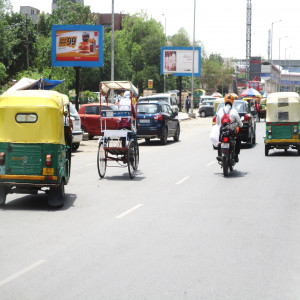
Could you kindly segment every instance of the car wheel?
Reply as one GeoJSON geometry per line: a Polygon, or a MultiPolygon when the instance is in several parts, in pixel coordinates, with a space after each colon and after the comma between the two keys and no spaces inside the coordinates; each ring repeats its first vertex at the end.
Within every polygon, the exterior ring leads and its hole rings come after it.
{"type": "Polygon", "coordinates": [[[151,143],[150,142],[150,138],[145,138],[146,145],[147,144],[151,143]]]}
{"type": "Polygon", "coordinates": [[[168,134],[168,130],[167,126],[164,126],[162,130],[162,134],[160,140],[161,138],[161,143],[162,145],[166,145],[167,143],[168,134]]]}
{"type": "Polygon", "coordinates": [[[78,150],[80,143],[72,143],[72,152],[76,152],[78,150]]]}
{"type": "MultiPolygon", "coordinates": [[[[82,129],[84,133],[88,133],[85,127],[83,126],[82,125],[82,129]]],[[[88,135],[88,139],[91,140],[92,140],[94,136],[89,134],[88,135]]]]}
{"type": "Polygon", "coordinates": [[[179,141],[180,132],[180,128],[179,123],[176,128],[175,136],[174,137],[174,141],[177,142],[179,141]]]}
{"type": "Polygon", "coordinates": [[[252,141],[253,145],[257,144],[256,143],[256,132],[254,132],[254,135],[252,141]]]}
{"type": "Polygon", "coordinates": [[[253,143],[252,133],[251,132],[250,137],[247,141],[247,146],[251,148],[253,143]]]}
{"type": "Polygon", "coordinates": [[[206,115],[205,111],[201,111],[200,113],[200,117],[206,117],[206,115]]]}

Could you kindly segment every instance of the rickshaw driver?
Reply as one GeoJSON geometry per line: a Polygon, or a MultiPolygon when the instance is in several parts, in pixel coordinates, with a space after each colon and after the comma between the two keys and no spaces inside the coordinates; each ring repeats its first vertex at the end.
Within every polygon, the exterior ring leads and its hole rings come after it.
{"type": "MultiPolygon", "coordinates": [[[[221,122],[222,118],[225,114],[228,114],[230,118],[231,123],[236,122],[237,122],[240,128],[244,126],[237,111],[233,106],[234,100],[234,96],[231,94],[227,94],[224,99],[225,105],[223,109],[219,109],[219,112],[217,113],[216,120],[216,125],[217,125],[221,126],[221,122]]],[[[238,162],[239,160],[238,156],[240,152],[241,144],[241,140],[239,132],[237,135],[235,151],[235,161],[238,162]]],[[[218,155],[217,160],[221,162],[222,158],[220,154],[220,144],[218,150],[218,155]]]]}

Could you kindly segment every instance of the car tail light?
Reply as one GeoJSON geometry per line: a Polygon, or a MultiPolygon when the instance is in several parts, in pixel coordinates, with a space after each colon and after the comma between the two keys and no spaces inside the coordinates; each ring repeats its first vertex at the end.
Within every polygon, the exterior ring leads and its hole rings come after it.
{"type": "Polygon", "coordinates": [[[229,140],[228,137],[223,137],[223,142],[228,143],[229,140]]]}
{"type": "Polygon", "coordinates": [[[46,157],[46,166],[49,167],[51,166],[52,160],[52,155],[51,154],[47,154],[46,157]]]}
{"type": "Polygon", "coordinates": [[[212,123],[212,125],[215,125],[216,123],[216,114],[213,118],[212,123]]]}
{"type": "Polygon", "coordinates": [[[4,165],[5,163],[5,154],[6,153],[2,152],[0,154],[0,165],[4,165]]]}
{"type": "Polygon", "coordinates": [[[248,114],[247,113],[244,117],[244,119],[243,123],[248,123],[250,118],[248,114]]]}
{"type": "Polygon", "coordinates": [[[297,134],[298,129],[297,126],[294,126],[294,131],[293,129],[294,134],[297,134]]]}
{"type": "Polygon", "coordinates": [[[156,115],[154,116],[154,120],[161,121],[163,120],[163,115],[161,114],[156,115]]]}

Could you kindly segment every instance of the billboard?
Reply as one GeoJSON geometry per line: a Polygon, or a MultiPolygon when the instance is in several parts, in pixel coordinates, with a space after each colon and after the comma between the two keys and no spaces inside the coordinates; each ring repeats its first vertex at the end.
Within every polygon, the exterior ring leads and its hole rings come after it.
{"type": "MultiPolygon", "coordinates": [[[[161,74],[172,74],[176,76],[192,76],[193,56],[193,47],[161,47],[161,74]]],[[[194,76],[201,77],[201,47],[194,47],[194,76]]]]}
{"type": "Polygon", "coordinates": [[[52,25],[52,66],[59,67],[103,67],[103,26],[97,25],[52,25]]]}

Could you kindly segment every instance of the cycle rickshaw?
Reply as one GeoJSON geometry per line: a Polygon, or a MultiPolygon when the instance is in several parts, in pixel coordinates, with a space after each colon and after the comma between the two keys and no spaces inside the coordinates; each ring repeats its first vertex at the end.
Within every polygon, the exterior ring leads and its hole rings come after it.
{"type": "Polygon", "coordinates": [[[139,157],[139,149],[136,134],[136,111],[134,110],[132,101],[134,97],[138,97],[138,90],[130,81],[105,81],[100,83],[100,104],[101,104],[101,97],[106,96],[107,106],[111,91],[130,91],[131,110],[102,110],[102,104],[100,107],[100,123],[102,136],[100,137],[98,142],[97,165],[99,175],[102,179],[105,175],[107,167],[116,167],[114,166],[108,166],[108,162],[117,162],[121,168],[128,166],[128,170],[130,178],[134,178],[138,169],[139,157]],[[118,122],[118,129],[114,130],[107,130],[106,120],[113,118],[118,122]]]}

